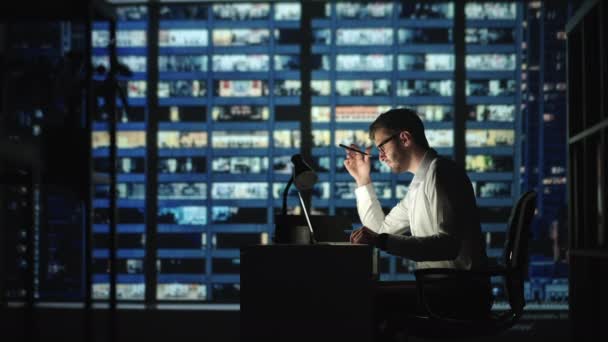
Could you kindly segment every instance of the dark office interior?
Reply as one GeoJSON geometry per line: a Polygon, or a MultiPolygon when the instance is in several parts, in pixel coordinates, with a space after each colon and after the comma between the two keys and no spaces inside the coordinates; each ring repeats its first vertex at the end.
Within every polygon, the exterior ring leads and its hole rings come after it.
{"type": "MultiPolygon", "coordinates": [[[[394,107],[414,109],[422,119],[430,146],[465,169],[475,193],[487,255],[493,265],[503,266],[511,248],[522,254],[521,303],[509,325],[494,330],[470,324],[466,331],[487,331],[475,341],[607,341],[608,269],[608,151],[608,25],[608,2],[596,0],[468,0],[296,1],[67,0],[23,2],[8,1],[0,5],[0,331],[1,341],[309,341],[372,341],[371,288],[378,282],[415,281],[415,262],[364,246],[342,245],[360,224],[354,193],[356,186],[344,166],[345,152],[338,144],[372,146],[367,129],[376,116],[394,107]],[[516,204],[531,197],[529,224],[524,222],[522,245],[513,246],[514,216],[526,214],[516,204]],[[340,242],[338,247],[303,245],[288,227],[317,227],[312,240],[340,242]],[[316,183],[306,192],[297,185],[298,158],[314,171],[316,183]]],[[[372,148],[372,175],[380,204],[386,213],[406,195],[413,174],[394,174],[378,160],[378,151],[372,148]]],[[[495,316],[513,312],[513,286],[495,276],[491,277],[495,316]]],[[[395,341],[426,341],[439,331],[452,338],[445,325],[431,322],[425,331],[408,328],[395,341]]]]}

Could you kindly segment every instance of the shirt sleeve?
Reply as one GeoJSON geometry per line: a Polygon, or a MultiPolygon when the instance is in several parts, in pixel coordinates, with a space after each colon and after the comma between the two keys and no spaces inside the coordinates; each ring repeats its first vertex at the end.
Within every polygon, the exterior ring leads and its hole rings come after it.
{"type": "Polygon", "coordinates": [[[456,172],[450,168],[437,167],[437,169],[430,170],[431,174],[427,178],[424,187],[426,201],[425,205],[430,217],[430,223],[434,227],[427,227],[426,231],[432,231],[436,233],[426,236],[403,236],[391,235],[386,238],[386,251],[391,254],[398,255],[416,261],[431,261],[454,260],[458,255],[462,241],[463,235],[459,226],[456,221],[456,213],[467,215],[465,208],[458,203],[465,202],[459,196],[462,181],[456,172]]]}
{"type": "Polygon", "coordinates": [[[355,192],[358,214],[363,225],[377,233],[401,234],[408,233],[410,229],[408,209],[404,198],[390,211],[388,215],[385,215],[379,202],[372,183],[356,188],[355,192]]]}

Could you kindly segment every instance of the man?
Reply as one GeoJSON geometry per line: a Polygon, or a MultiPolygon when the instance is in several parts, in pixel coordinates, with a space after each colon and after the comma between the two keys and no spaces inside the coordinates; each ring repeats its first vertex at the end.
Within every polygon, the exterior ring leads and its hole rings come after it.
{"type": "MultiPolygon", "coordinates": [[[[367,155],[348,150],[344,165],[357,184],[355,192],[359,217],[364,226],[351,234],[351,242],[371,244],[388,253],[416,261],[417,268],[446,268],[464,270],[475,270],[486,266],[485,242],[482,236],[473,187],[465,171],[451,160],[439,156],[429,145],[425,136],[422,122],[414,111],[402,107],[383,113],[371,124],[369,130],[370,138],[379,150],[379,158],[395,173],[412,172],[414,176],[405,197],[385,215],[377,198],[371,179],[371,147],[366,149],[367,155]]],[[[474,316],[487,314],[491,305],[491,289],[488,277],[473,281],[449,280],[431,290],[429,300],[440,313],[457,316],[474,316]]],[[[380,282],[377,300],[380,311],[417,311],[416,291],[414,282],[397,284],[380,282]]]]}

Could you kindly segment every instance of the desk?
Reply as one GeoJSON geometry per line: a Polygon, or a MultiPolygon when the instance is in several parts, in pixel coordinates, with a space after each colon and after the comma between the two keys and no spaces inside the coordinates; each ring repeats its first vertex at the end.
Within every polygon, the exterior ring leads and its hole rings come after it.
{"type": "Polygon", "coordinates": [[[367,245],[338,244],[340,245],[258,245],[241,248],[241,341],[280,341],[284,342],[299,341],[372,341],[372,289],[376,278],[374,249],[367,245]]]}

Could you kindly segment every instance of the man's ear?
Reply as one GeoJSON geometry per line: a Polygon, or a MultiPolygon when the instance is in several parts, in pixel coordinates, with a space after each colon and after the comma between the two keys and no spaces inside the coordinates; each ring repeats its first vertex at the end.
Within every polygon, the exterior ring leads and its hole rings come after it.
{"type": "Polygon", "coordinates": [[[399,138],[403,145],[407,147],[411,146],[413,139],[412,141],[412,136],[410,132],[405,130],[400,132],[399,138]]]}

